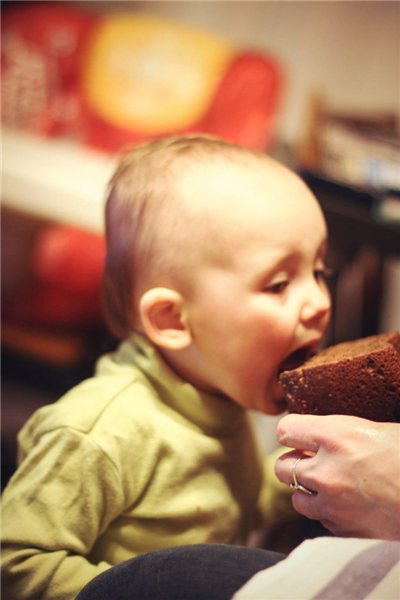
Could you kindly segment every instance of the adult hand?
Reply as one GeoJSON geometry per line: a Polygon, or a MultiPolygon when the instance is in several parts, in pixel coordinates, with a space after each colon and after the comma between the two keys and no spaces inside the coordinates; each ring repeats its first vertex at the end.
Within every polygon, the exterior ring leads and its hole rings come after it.
{"type": "Polygon", "coordinates": [[[295,449],[278,458],[275,467],[277,477],[283,482],[289,484],[293,481],[293,467],[297,458],[304,457],[296,464],[296,475],[298,482],[317,493],[309,495],[299,490],[294,492],[292,500],[295,510],[309,518],[320,520],[324,526],[336,535],[385,539],[400,539],[400,425],[396,423],[378,423],[356,417],[340,415],[319,416],[290,414],[281,419],[277,428],[277,437],[280,444],[295,449]]]}

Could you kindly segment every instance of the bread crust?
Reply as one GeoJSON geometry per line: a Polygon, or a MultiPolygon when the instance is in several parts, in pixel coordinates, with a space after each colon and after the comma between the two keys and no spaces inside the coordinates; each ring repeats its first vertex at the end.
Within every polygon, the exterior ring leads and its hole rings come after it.
{"type": "Polygon", "coordinates": [[[361,417],[375,421],[388,422],[400,422],[400,333],[385,333],[357,340],[345,342],[324,349],[297,368],[280,373],[280,381],[286,396],[289,412],[326,415],[327,414],[347,414],[361,417]]]}

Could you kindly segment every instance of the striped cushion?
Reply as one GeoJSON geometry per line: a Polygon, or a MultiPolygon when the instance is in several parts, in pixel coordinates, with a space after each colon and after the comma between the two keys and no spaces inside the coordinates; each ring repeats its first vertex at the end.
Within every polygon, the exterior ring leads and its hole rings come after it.
{"type": "Polygon", "coordinates": [[[347,538],[322,537],[303,542],[284,560],[270,568],[259,572],[235,594],[233,600],[259,600],[263,599],[286,600],[360,600],[364,599],[379,600],[393,600],[400,597],[400,542],[347,538]]]}

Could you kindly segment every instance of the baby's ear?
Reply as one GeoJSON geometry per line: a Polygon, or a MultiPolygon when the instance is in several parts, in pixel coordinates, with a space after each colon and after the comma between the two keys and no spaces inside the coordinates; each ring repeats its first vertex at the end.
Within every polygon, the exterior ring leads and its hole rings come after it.
{"type": "Polygon", "coordinates": [[[146,334],[155,345],[173,350],[180,350],[186,348],[192,342],[190,330],[185,320],[185,316],[183,310],[183,300],[181,295],[177,292],[168,288],[152,288],[144,293],[140,300],[139,307],[140,317],[146,334]]]}

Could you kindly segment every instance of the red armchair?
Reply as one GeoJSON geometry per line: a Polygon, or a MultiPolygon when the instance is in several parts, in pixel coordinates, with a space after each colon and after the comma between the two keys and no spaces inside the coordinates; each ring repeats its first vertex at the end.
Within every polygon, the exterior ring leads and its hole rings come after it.
{"type": "MultiPolygon", "coordinates": [[[[259,51],[240,48],[207,33],[176,23],[133,13],[99,15],[82,11],[72,3],[28,3],[3,9],[2,35],[3,125],[50,138],[62,137],[107,153],[117,151],[123,146],[161,135],[198,131],[211,133],[253,148],[269,150],[274,143],[282,88],[282,72],[275,59],[259,51]]],[[[101,236],[67,226],[47,225],[36,238],[31,257],[31,276],[22,294],[5,307],[8,317],[19,321],[63,327],[78,326],[100,322],[100,291],[104,244],[101,236]]]]}

